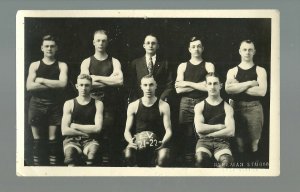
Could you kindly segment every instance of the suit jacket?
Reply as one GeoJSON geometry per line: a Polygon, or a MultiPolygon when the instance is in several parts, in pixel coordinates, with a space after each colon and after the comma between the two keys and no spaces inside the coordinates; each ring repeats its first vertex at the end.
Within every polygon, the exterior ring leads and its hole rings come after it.
{"type": "MultiPolygon", "coordinates": [[[[143,96],[143,93],[140,87],[140,83],[143,76],[149,74],[146,62],[146,58],[144,55],[143,57],[133,60],[129,68],[128,75],[128,81],[129,101],[133,101],[143,96]]],[[[159,97],[164,100],[168,97],[174,86],[173,85],[172,75],[168,62],[164,60],[161,60],[157,55],[156,61],[154,65],[153,71],[153,75],[157,83],[157,85],[156,96],[159,97]]]]}

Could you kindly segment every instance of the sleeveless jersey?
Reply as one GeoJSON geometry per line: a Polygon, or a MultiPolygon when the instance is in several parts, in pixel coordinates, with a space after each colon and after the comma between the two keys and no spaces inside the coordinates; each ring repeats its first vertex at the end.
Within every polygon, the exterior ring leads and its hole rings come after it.
{"type": "MultiPolygon", "coordinates": [[[[113,72],[113,70],[112,57],[108,56],[105,60],[101,60],[101,61],[97,59],[93,56],[90,57],[90,62],[89,69],[90,75],[106,76],[110,76],[113,72]]],[[[117,95],[117,90],[115,87],[111,87],[107,86],[108,87],[94,89],[90,92],[93,94],[93,93],[98,94],[104,94],[104,103],[110,103],[114,101],[117,95]]]]}
{"type": "Polygon", "coordinates": [[[136,124],[135,133],[133,134],[139,133],[143,131],[150,131],[154,133],[158,136],[158,138],[162,139],[163,136],[165,131],[163,124],[163,119],[161,115],[160,116],[159,105],[159,100],[161,99],[157,99],[157,100],[152,106],[148,107],[144,106],[142,102],[142,99],[139,99],[139,104],[138,109],[136,115],[136,124]]]}
{"type": "MultiPolygon", "coordinates": [[[[189,60],[186,65],[186,69],[184,73],[184,81],[188,81],[197,83],[200,82],[205,81],[205,78],[208,73],[205,67],[205,61],[202,61],[200,64],[196,65],[191,64],[189,60]]],[[[208,95],[206,91],[193,90],[193,91],[185,93],[182,94],[182,96],[196,99],[205,99],[207,96],[208,95]]]]}
{"type": "MultiPolygon", "coordinates": [[[[56,61],[52,64],[51,65],[47,65],[42,61],[44,60],[40,60],[40,63],[38,68],[36,72],[36,77],[39,77],[52,80],[59,80],[60,71],[58,63],[58,61],[56,61]]],[[[54,101],[60,101],[62,100],[63,90],[59,89],[58,89],[48,88],[50,89],[36,91],[32,92],[33,96],[44,99],[46,99],[54,101]]]]}
{"type": "MultiPolygon", "coordinates": [[[[236,80],[240,82],[244,82],[253,80],[257,80],[257,75],[256,70],[257,66],[255,65],[249,69],[245,70],[237,66],[238,70],[237,74],[236,75],[236,80]]],[[[243,92],[242,93],[236,94],[232,97],[234,101],[253,101],[260,100],[260,97],[254,96],[249,95],[243,92]]]]}
{"type": "Polygon", "coordinates": [[[72,114],[72,123],[75,123],[85,125],[94,124],[95,122],[94,120],[96,112],[95,100],[91,98],[90,102],[88,104],[84,105],[79,104],[76,98],[73,99],[74,105],[74,106],[72,114]]]}
{"type": "Polygon", "coordinates": [[[206,124],[213,125],[220,124],[224,124],[225,122],[225,113],[224,104],[224,100],[219,104],[215,106],[211,105],[205,100],[204,99],[204,103],[203,116],[205,120],[204,123],[206,124]]]}

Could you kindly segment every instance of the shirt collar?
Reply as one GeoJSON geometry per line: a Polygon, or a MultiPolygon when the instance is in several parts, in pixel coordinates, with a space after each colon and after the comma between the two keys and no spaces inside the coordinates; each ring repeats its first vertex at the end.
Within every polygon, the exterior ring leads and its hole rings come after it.
{"type": "MultiPolygon", "coordinates": [[[[152,55],[152,61],[154,65],[156,61],[156,56],[157,58],[156,53],[153,57],[152,55]]],[[[147,63],[150,62],[150,57],[146,55],[146,61],[147,63]]]]}

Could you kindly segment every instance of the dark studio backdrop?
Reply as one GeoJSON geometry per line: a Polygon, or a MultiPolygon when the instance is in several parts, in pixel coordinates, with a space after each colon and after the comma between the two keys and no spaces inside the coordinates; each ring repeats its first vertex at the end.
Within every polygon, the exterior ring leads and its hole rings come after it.
{"type": "MultiPolygon", "coordinates": [[[[80,63],[86,58],[94,54],[94,47],[92,43],[94,30],[103,29],[108,30],[110,42],[108,48],[108,53],[114,57],[120,60],[125,78],[126,80],[127,68],[131,61],[136,58],[144,55],[144,50],[142,46],[145,36],[150,33],[157,35],[160,46],[158,54],[166,58],[170,64],[174,79],[175,81],[177,66],[182,62],[187,61],[190,57],[188,50],[188,41],[191,36],[198,35],[202,40],[204,47],[204,59],[215,64],[216,70],[221,76],[224,83],[227,71],[231,68],[240,63],[240,56],[238,51],[241,40],[251,39],[255,42],[256,54],[253,61],[266,69],[268,77],[268,90],[266,95],[262,100],[264,110],[265,120],[260,147],[260,152],[262,155],[262,161],[268,162],[269,158],[269,129],[270,85],[270,73],[271,65],[270,61],[271,49],[271,19],[239,18],[219,18],[158,18],[154,19],[132,18],[27,18],[25,20],[25,37],[25,76],[27,79],[29,64],[34,61],[39,60],[43,57],[40,49],[41,45],[41,38],[47,34],[52,34],[58,38],[58,46],[57,59],[67,63],[69,68],[69,83],[66,92],[66,100],[76,96],[76,90],[71,86],[76,83],[76,78],[80,71],[80,63]]],[[[25,89],[25,161],[26,165],[31,165],[32,141],[31,129],[27,123],[28,103],[31,96],[25,89]]],[[[123,130],[125,125],[126,105],[126,101],[127,93],[124,87],[120,89],[120,122],[124,124],[119,128],[123,130]]],[[[178,114],[178,106],[175,105],[172,109],[172,114],[178,114]]],[[[172,100],[178,101],[180,96],[176,95],[174,91],[172,96],[172,100]]],[[[223,98],[229,99],[223,88],[222,93],[223,98]]],[[[178,127],[173,125],[175,129],[178,127]]]]}

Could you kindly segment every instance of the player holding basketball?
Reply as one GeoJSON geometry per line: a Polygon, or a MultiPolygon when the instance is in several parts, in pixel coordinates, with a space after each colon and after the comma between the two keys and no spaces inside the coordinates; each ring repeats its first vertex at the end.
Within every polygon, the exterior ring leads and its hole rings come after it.
{"type": "Polygon", "coordinates": [[[125,150],[125,158],[128,166],[151,166],[151,160],[156,156],[156,165],[161,167],[168,166],[170,162],[170,153],[169,142],[172,134],[170,116],[170,108],[168,104],[155,96],[155,92],[157,85],[155,79],[150,75],[145,75],[141,80],[141,88],[143,92],[143,97],[129,104],[127,111],[127,118],[124,135],[125,138],[128,143],[128,145],[125,150]],[[150,131],[157,135],[159,139],[161,144],[155,151],[151,150],[146,150],[142,152],[138,151],[138,147],[134,139],[133,135],[143,132],[144,131],[150,131]]]}
{"type": "Polygon", "coordinates": [[[123,74],[121,69],[121,65],[119,60],[109,55],[106,51],[109,41],[107,32],[104,30],[98,30],[94,32],[93,40],[93,44],[95,49],[94,55],[85,59],[81,65],[81,74],[87,74],[91,75],[93,81],[91,95],[92,98],[102,101],[104,105],[103,126],[105,133],[108,137],[109,141],[109,150],[110,164],[114,166],[118,166],[119,157],[121,157],[121,153],[120,140],[121,140],[123,131],[118,129],[120,126],[116,123],[118,122],[116,117],[118,109],[118,87],[123,85],[123,74]]]}
{"type": "Polygon", "coordinates": [[[78,97],[71,100],[66,101],[64,105],[64,111],[62,121],[62,135],[66,137],[63,143],[64,146],[65,164],[69,166],[73,166],[80,165],[82,154],[85,158],[86,165],[91,166],[96,166],[99,162],[99,150],[100,146],[98,140],[96,139],[98,135],[102,129],[103,115],[103,104],[101,101],[91,98],[90,93],[92,86],[92,78],[88,75],[84,74],[80,74],[77,79],[76,89],[78,90],[78,97]]]}
{"type": "Polygon", "coordinates": [[[43,53],[43,59],[32,63],[29,68],[29,72],[26,85],[27,91],[31,91],[32,95],[29,105],[29,115],[28,122],[31,126],[32,133],[34,138],[33,145],[33,164],[37,166],[41,165],[42,152],[47,149],[41,149],[44,141],[42,137],[43,127],[47,127],[48,131],[49,162],[50,165],[57,165],[57,144],[56,131],[61,122],[63,98],[61,93],[67,84],[67,76],[68,68],[66,63],[58,61],[55,57],[58,48],[56,39],[50,35],[45,35],[42,40],[41,50],[43,53]]]}
{"type": "Polygon", "coordinates": [[[220,92],[222,85],[220,82],[219,76],[213,73],[209,73],[206,77],[206,86],[208,93],[208,97],[203,101],[199,103],[195,106],[195,115],[194,122],[196,131],[199,137],[196,147],[195,157],[196,159],[195,167],[211,167],[211,158],[214,156],[218,163],[218,167],[229,167],[233,160],[229,142],[229,138],[234,136],[235,129],[235,125],[233,117],[233,110],[231,106],[223,100],[220,96],[220,92]]]}
{"type": "Polygon", "coordinates": [[[240,46],[239,53],[241,57],[241,63],[237,66],[229,70],[227,74],[227,78],[225,88],[226,92],[231,95],[231,104],[233,107],[235,112],[236,130],[236,136],[237,140],[238,150],[241,154],[238,156],[243,157],[248,156],[245,160],[249,161],[257,160],[256,153],[258,149],[258,145],[261,135],[263,124],[263,110],[261,105],[260,100],[266,94],[267,88],[267,76],[266,71],[264,68],[254,64],[253,59],[256,52],[254,43],[250,40],[246,40],[241,42],[240,46]]]}

